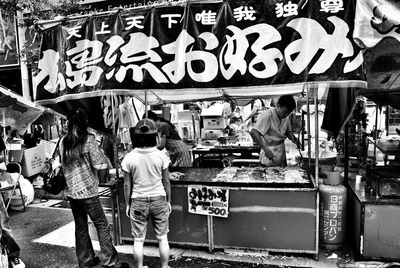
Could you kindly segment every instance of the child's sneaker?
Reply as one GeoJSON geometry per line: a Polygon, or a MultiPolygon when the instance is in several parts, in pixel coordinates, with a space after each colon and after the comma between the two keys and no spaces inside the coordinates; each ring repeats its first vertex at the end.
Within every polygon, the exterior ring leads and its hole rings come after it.
{"type": "Polygon", "coordinates": [[[18,257],[10,261],[10,268],[25,268],[25,265],[22,260],[18,257]]]}

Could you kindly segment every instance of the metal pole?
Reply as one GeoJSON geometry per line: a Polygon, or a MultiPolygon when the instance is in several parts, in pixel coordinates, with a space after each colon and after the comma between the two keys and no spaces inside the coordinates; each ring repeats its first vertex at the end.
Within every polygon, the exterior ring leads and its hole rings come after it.
{"type": "Polygon", "coordinates": [[[212,252],[214,248],[213,233],[213,216],[209,215],[207,215],[207,219],[208,233],[209,252],[211,253],[212,252]]]}
{"type": "Polygon", "coordinates": [[[144,102],[145,106],[145,113],[147,119],[148,117],[148,106],[147,108],[148,102],[148,94],[146,89],[144,93],[145,93],[145,104],[144,102]]]}
{"type": "Polygon", "coordinates": [[[306,84],[306,95],[307,103],[306,101],[307,113],[307,139],[308,145],[307,143],[308,149],[308,171],[311,171],[311,146],[310,123],[310,111],[309,94],[309,84],[306,84]]]}
{"type": "MultiPolygon", "coordinates": [[[[5,110],[7,108],[1,108],[2,112],[3,122],[3,129],[2,127],[3,133],[3,142],[6,143],[6,127],[5,110]]],[[[3,150],[4,161],[7,165],[8,161],[8,160],[6,156],[6,150],[3,150]]],[[[0,137],[1,139],[1,135],[0,137]]]]}
{"type": "Polygon", "coordinates": [[[386,136],[390,135],[389,134],[389,124],[390,110],[390,106],[387,105],[386,108],[386,115],[385,122],[386,136]]]}
{"type": "Polygon", "coordinates": [[[195,114],[193,110],[192,112],[192,116],[191,114],[192,119],[193,131],[193,139],[196,140],[196,129],[195,114]]]}
{"type": "MultiPolygon", "coordinates": [[[[115,122],[115,107],[114,92],[111,93],[112,122],[113,126],[112,128],[114,140],[115,140],[114,145],[114,163],[116,171],[116,193],[117,215],[118,227],[117,226],[113,226],[114,228],[118,228],[119,229],[113,234],[118,234],[119,238],[121,236],[120,234],[121,226],[120,215],[121,215],[120,211],[119,200],[119,162],[118,155],[117,132],[115,122]]],[[[120,239],[116,237],[114,242],[118,245],[120,243],[120,239]]],[[[111,198],[114,198],[111,192],[111,198]]],[[[112,192],[112,189],[109,190],[112,192]]],[[[115,217],[115,215],[112,216],[115,217]]]]}
{"type": "MultiPolygon", "coordinates": [[[[26,60],[26,55],[27,54],[24,53],[20,54],[20,68],[21,76],[22,94],[25,99],[30,100],[31,100],[30,88],[29,81],[29,75],[28,68],[26,60]]],[[[20,20],[23,20],[23,16],[22,11],[17,11],[18,38],[18,42],[19,52],[21,52],[24,46],[25,42],[25,36],[26,26],[20,26],[20,20]]]]}
{"type": "Polygon", "coordinates": [[[7,108],[2,108],[2,112],[3,126],[3,138],[6,139],[6,124],[5,113],[5,109],[7,108]]]}
{"type": "Polygon", "coordinates": [[[318,188],[319,174],[319,132],[318,104],[318,98],[317,91],[315,85],[314,85],[312,89],[313,89],[313,93],[315,106],[315,134],[314,132],[315,138],[315,171],[316,185],[318,188]]]}
{"type": "Polygon", "coordinates": [[[380,106],[376,105],[376,110],[375,125],[374,142],[375,146],[374,144],[374,160],[376,164],[376,146],[378,135],[378,117],[379,107],[380,106]]]}
{"type": "Polygon", "coordinates": [[[112,134],[115,140],[114,145],[114,163],[116,170],[116,175],[117,181],[119,177],[118,164],[118,148],[117,141],[116,137],[117,133],[115,122],[115,102],[114,98],[115,96],[113,91],[111,94],[111,95],[112,121],[113,126],[112,129],[112,134]]]}
{"type": "Polygon", "coordinates": [[[344,180],[346,184],[348,181],[349,160],[349,150],[348,145],[349,137],[348,139],[349,131],[349,126],[347,122],[344,127],[344,180]]]}

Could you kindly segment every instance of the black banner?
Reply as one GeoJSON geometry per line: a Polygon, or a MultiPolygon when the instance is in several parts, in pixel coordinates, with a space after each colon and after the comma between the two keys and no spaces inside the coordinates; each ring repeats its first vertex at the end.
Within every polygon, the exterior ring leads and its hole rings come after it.
{"type": "Polygon", "coordinates": [[[354,20],[354,1],[259,1],[254,0],[210,3],[188,3],[183,6],[161,6],[123,11],[105,15],[93,15],[85,19],[70,21],[46,30],[43,34],[38,74],[34,77],[36,88],[36,100],[43,104],[82,97],[78,94],[85,94],[85,97],[107,94],[109,90],[119,93],[135,90],[164,90],[214,88],[230,89],[252,87],[261,87],[266,91],[278,87],[283,91],[294,86],[301,87],[304,82],[336,82],[345,86],[365,86],[365,76],[362,70],[362,55],[352,40],[352,27],[354,20]]]}

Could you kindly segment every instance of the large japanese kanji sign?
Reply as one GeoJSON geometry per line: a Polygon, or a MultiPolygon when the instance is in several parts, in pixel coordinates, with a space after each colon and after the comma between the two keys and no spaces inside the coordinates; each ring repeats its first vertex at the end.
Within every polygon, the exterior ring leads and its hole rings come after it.
{"type": "Polygon", "coordinates": [[[244,89],[258,86],[264,90],[280,88],[282,92],[293,87],[301,88],[304,82],[322,81],[341,84],[345,86],[365,86],[365,79],[362,69],[362,55],[352,40],[352,32],[354,17],[354,1],[327,1],[323,0],[309,1],[271,1],[252,0],[197,3],[187,3],[183,5],[161,6],[123,11],[105,15],[94,15],[85,19],[71,21],[46,30],[43,34],[38,72],[34,79],[36,90],[36,99],[41,105],[88,96],[105,94],[111,90],[119,94],[134,90],[164,91],[187,89],[244,89]]]}

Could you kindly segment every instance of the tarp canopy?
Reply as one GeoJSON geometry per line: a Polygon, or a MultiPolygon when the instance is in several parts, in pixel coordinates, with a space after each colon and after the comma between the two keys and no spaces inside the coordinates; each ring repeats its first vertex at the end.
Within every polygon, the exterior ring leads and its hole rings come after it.
{"type": "Polygon", "coordinates": [[[22,134],[26,131],[30,124],[36,120],[43,112],[45,108],[34,104],[33,102],[27,100],[21,96],[2,86],[0,86],[0,123],[3,127],[7,126],[11,126],[12,128],[16,129],[22,134]]]}
{"type": "Polygon", "coordinates": [[[111,109],[101,97],[110,98],[114,104],[120,101],[115,96],[132,95],[145,101],[145,90],[148,103],[178,103],[201,100],[224,99],[227,95],[233,98],[247,98],[301,93],[307,84],[326,84],[328,88],[366,88],[366,78],[362,66],[362,53],[352,39],[355,8],[355,1],[336,1],[332,5],[325,1],[306,1],[302,0],[285,2],[253,0],[232,0],[228,1],[198,1],[172,2],[141,8],[137,8],[62,20],[56,25],[44,30],[42,36],[39,70],[34,78],[35,100],[40,104],[51,107],[61,113],[67,113],[69,108],[92,103],[107,112],[111,109]]]}
{"type": "Polygon", "coordinates": [[[383,106],[388,105],[400,110],[400,42],[396,38],[388,37],[381,40],[378,44],[371,48],[366,49],[364,54],[368,85],[367,89],[358,90],[358,95],[364,96],[378,105],[383,106]]]}
{"type": "Polygon", "coordinates": [[[364,54],[368,88],[360,90],[357,94],[364,96],[373,101],[377,104],[383,106],[389,105],[400,110],[400,33],[400,2],[395,0],[364,0],[362,1],[357,1],[356,15],[355,20],[354,38],[360,46],[365,48],[364,54]]]}

